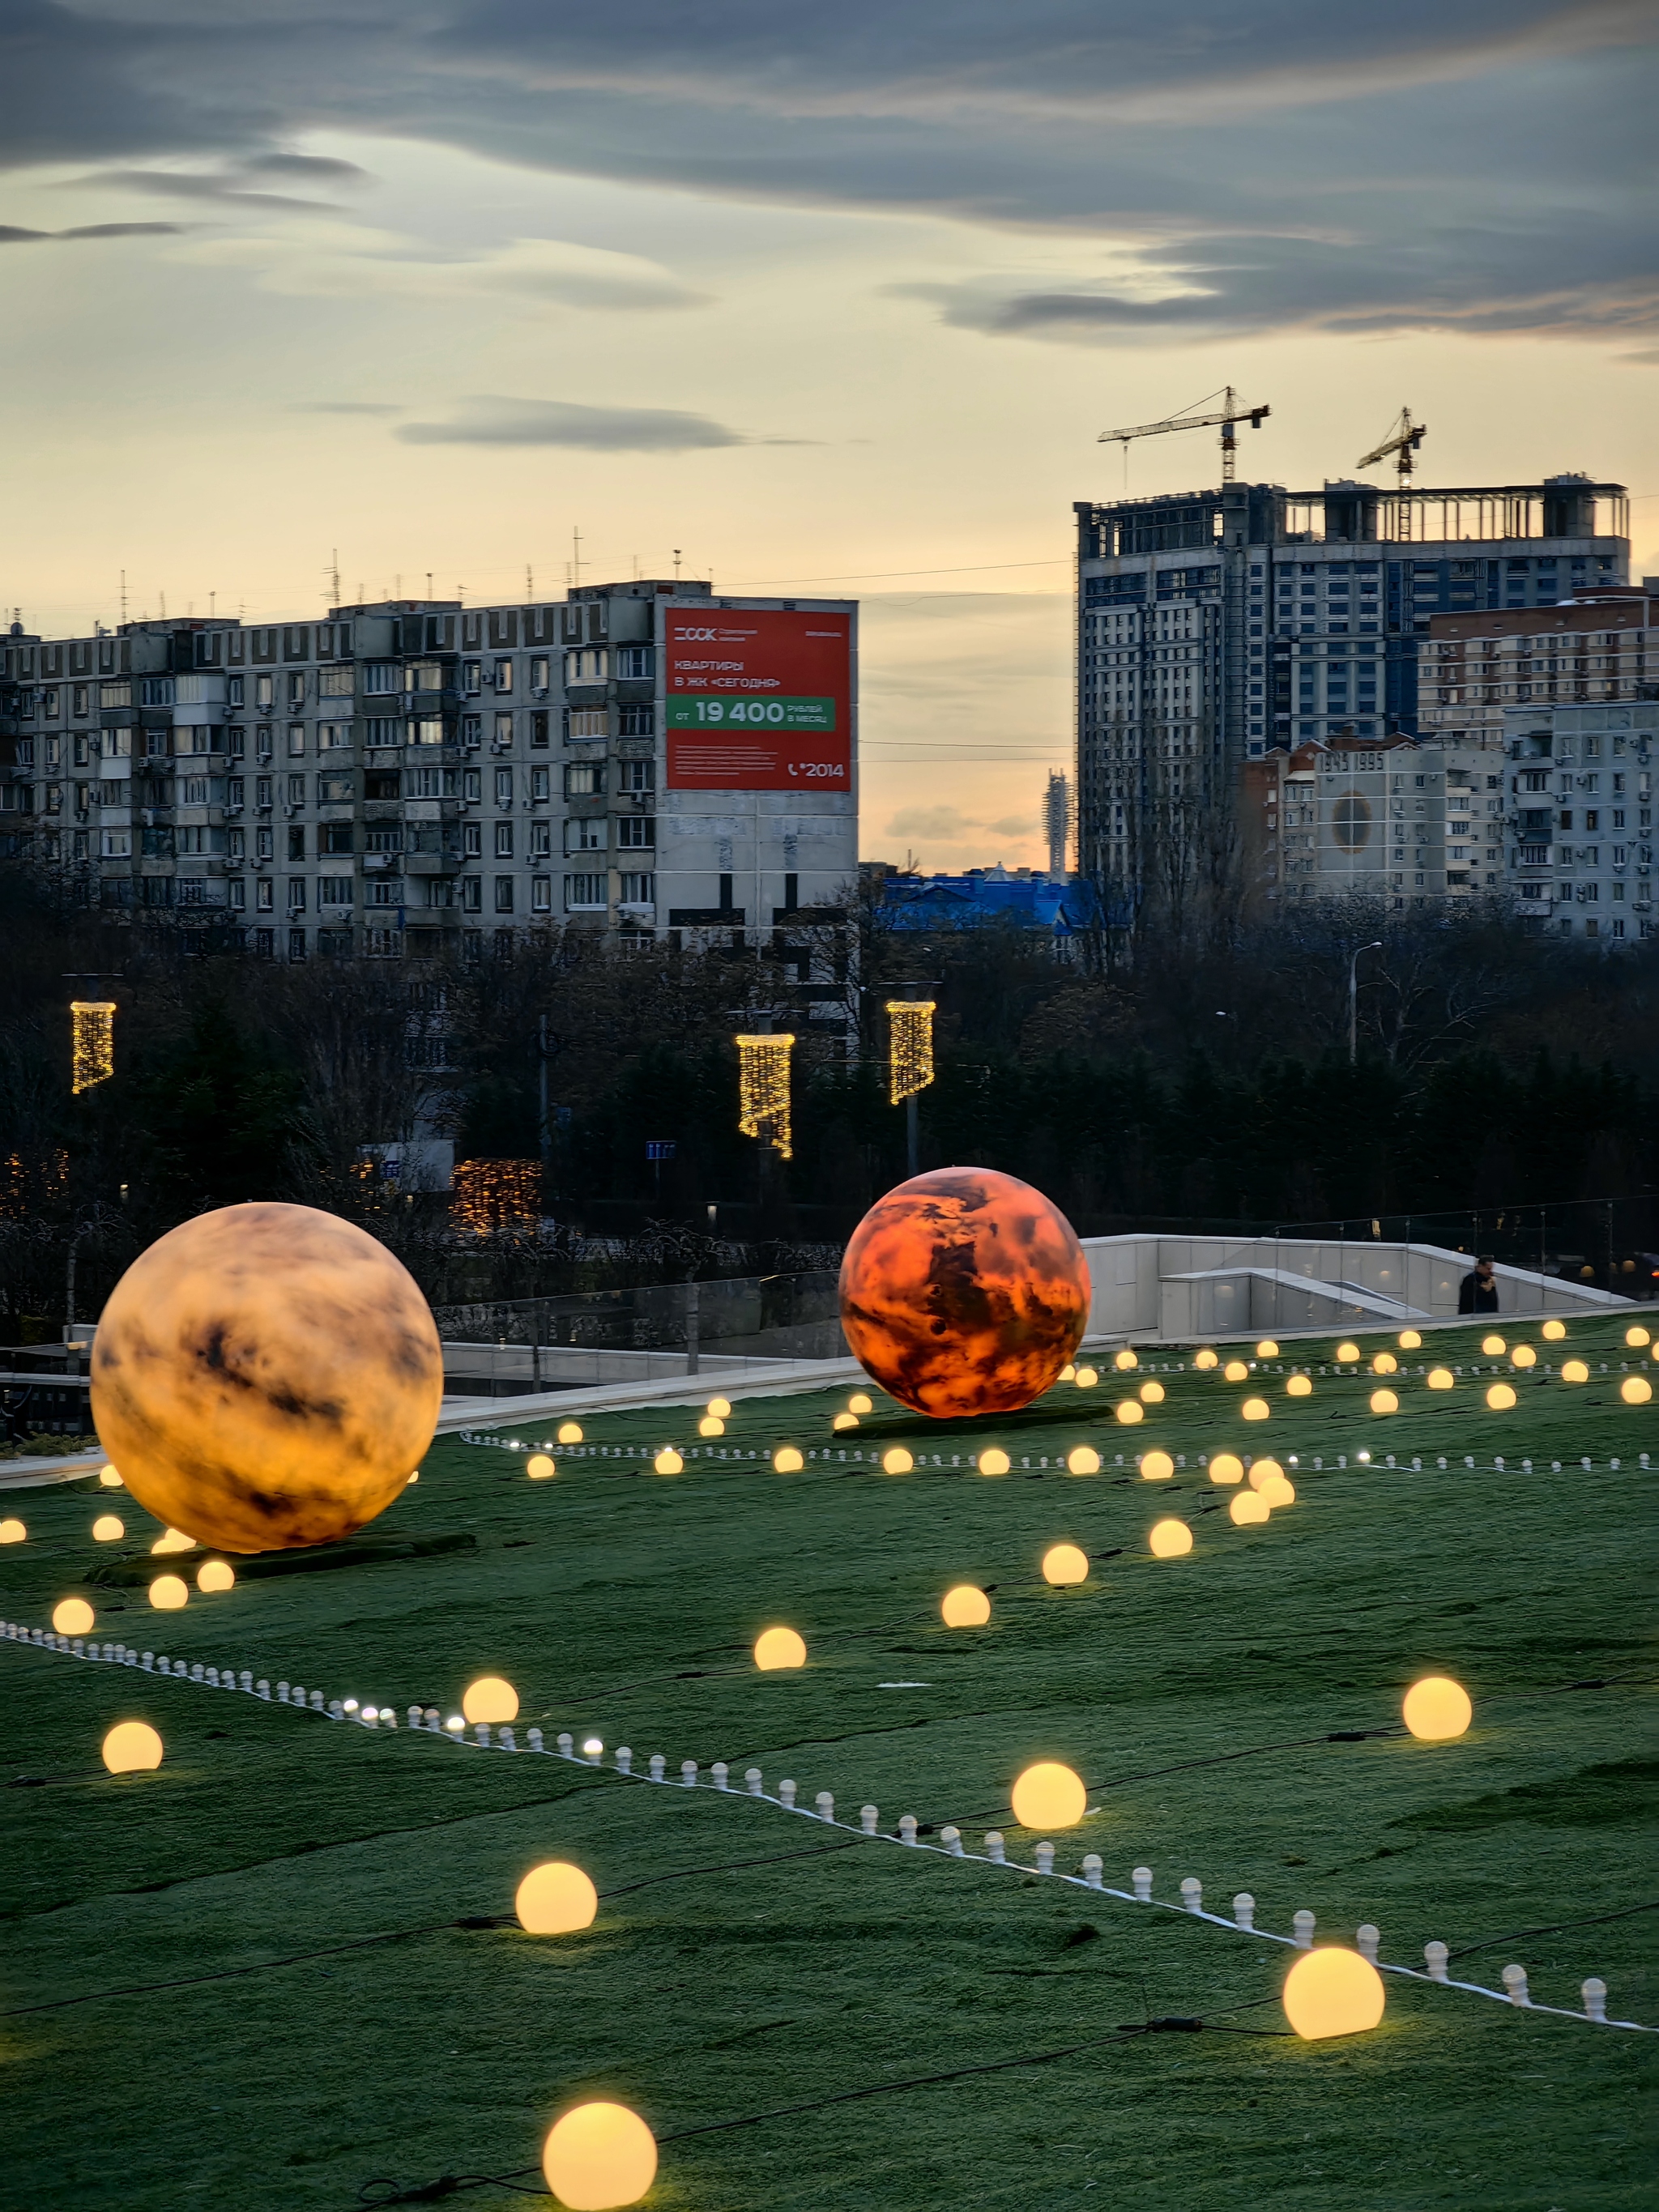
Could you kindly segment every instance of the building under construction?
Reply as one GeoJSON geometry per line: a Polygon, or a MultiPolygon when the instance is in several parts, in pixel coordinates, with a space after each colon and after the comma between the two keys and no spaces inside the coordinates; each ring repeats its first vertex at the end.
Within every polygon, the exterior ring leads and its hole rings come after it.
{"type": "Polygon", "coordinates": [[[1271,485],[1225,483],[1214,490],[1130,501],[1078,502],[1078,860],[1119,913],[1180,912],[1236,876],[1239,781],[1244,763],[1276,748],[1349,732],[1361,739],[1419,732],[1419,653],[1435,615],[1549,606],[1586,588],[1628,581],[1628,501],[1625,487],[1569,473],[1531,485],[1416,489],[1403,471],[1398,489],[1342,480],[1304,494],[1271,485]]]}

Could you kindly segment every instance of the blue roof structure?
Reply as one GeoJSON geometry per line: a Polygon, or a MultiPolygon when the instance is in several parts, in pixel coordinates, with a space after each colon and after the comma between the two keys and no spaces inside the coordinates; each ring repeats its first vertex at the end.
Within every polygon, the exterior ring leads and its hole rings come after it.
{"type": "Polygon", "coordinates": [[[890,876],[884,880],[879,926],[896,931],[937,932],[975,928],[1004,921],[1062,940],[1102,927],[1105,919],[1095,888],[1086,881],[1022,872],[1012,877],[1000,867],[957,876],[938,875],[930,878],[890,876]]]}

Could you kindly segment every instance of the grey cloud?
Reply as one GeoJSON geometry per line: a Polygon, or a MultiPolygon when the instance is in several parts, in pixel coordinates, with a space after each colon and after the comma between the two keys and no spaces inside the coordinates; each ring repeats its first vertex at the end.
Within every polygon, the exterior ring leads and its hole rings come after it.
{"type": "Polygon", "coordinates": [[[335,211],[338,204],[247,189],[240,169],[227,174],[131,167],[95,172],[70,180],[75,188],[107,189],[112,187],[171,198],[230,203],[237,205],[304,211],[335,211]]]}
{"type": "Polygon", "coordinates": [[[668,409],[591,406],[570,402],[532,400],[481,395],[465,399],[456,417],[449,422],[417,422],[402,425],[394,434],[404,442],[508,447],[557,447],[612,452],[667,453],[737,446],[749,442],[742,434],[703,416],[668,409]]]}
{"type": "Polygon", "coordinates": [[[310,180],[320,184],[356,185],[371,181],[372,173],[357,164],[342,159],[276,152],[249,157],[240,165],[246,173],[295,178],[298,181],[310,180]]]}
{"type": "Polygon", "coordinates": [[[0,224],[0,244],[51,242],[145,235],[179,234],[189,227],[167,222],[109,223],[76,227],[56,231],[34,229],[0,224]]]}

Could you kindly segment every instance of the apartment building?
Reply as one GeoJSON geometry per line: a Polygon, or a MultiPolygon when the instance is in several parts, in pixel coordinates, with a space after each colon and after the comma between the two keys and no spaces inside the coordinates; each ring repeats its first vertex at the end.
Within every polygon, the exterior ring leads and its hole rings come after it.
{"type": "Polygon", "coordinates": [[[1659,746],[1659,697],[1641,702],[1510,706],[1504,710],[1509,834],[1505,883],[1523,920],[1535,930],[1617,945],[1644,941],[1654,936],[1654,763],[1659,746]]]}
{"type": "Polygon", "coordinates": [[[1659,697],[1659,579],[1644,579],[1640,586],[1582,587],[1554,606],[1432,616],[1422,660],[1423,728],[1503,743],[1506,713],[1524,706],[1659,697]]]}
{"type": "Polygon", "coordinates": [[[1369,741],[1426,733],[1419,667],[1434,618],[1550,610],[1563,596],[1626,583],[1628,568],[1628,501],[1623,487],[1567,474],[1532,485],[1421,491],[1330,481],[1316,493],[1248,484],[1150,500],[1078,503],[1078,843],[1081,868],[1133,905],[1181,860],[1176,845],[1224,847],[1238,805],[1243,766],[1272,752],[1348,733],[1369,741]]]}
{"type": "Polygon", "coordinates": [[[478,952],[489,934],[559,921],[638,946],[664,938],[769,945],[808,913],[834,930],[841,891],[856,878],[856,610],[852,603],[720,599],[703,582],[647,580],[580,588],[562,602],[468,609],[453,600],[401,600],[337,608],[313,623],[140,622],[87,637],[46,640],[15,624],[0,646],[0,854],[60,870],[85,901],[119,914],[163,914],[266,957],[478,952]]]}

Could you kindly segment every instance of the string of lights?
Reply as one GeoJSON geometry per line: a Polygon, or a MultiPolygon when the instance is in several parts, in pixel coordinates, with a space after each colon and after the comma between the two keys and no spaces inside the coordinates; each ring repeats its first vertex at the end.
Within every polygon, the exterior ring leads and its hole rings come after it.
{"type": "Polygon", "coordinates": [[[738,1036],[736,1039],[739,1054],[739,1130],[743,1134],[757,1139],[787,1160],[793,1158],[791,1083],[791,1055],[795,1036],[791,1033],[738,1036]]]}
{"type": "Polygon", "coordinates": [[[896,1105],[925,1090],[934,1081],[933,1021],[936,1007],[933,1000],[888,1000],[885,1005],[890,1023],[889,1103],[896,1105]]]}
{"type": "Polygon", "coordinates": [[[112,1077],[114,1068],[112,1024],[117,1008],[114,1001],[71,1001],[71,1089],[76,1097],[112,1077]]]}

